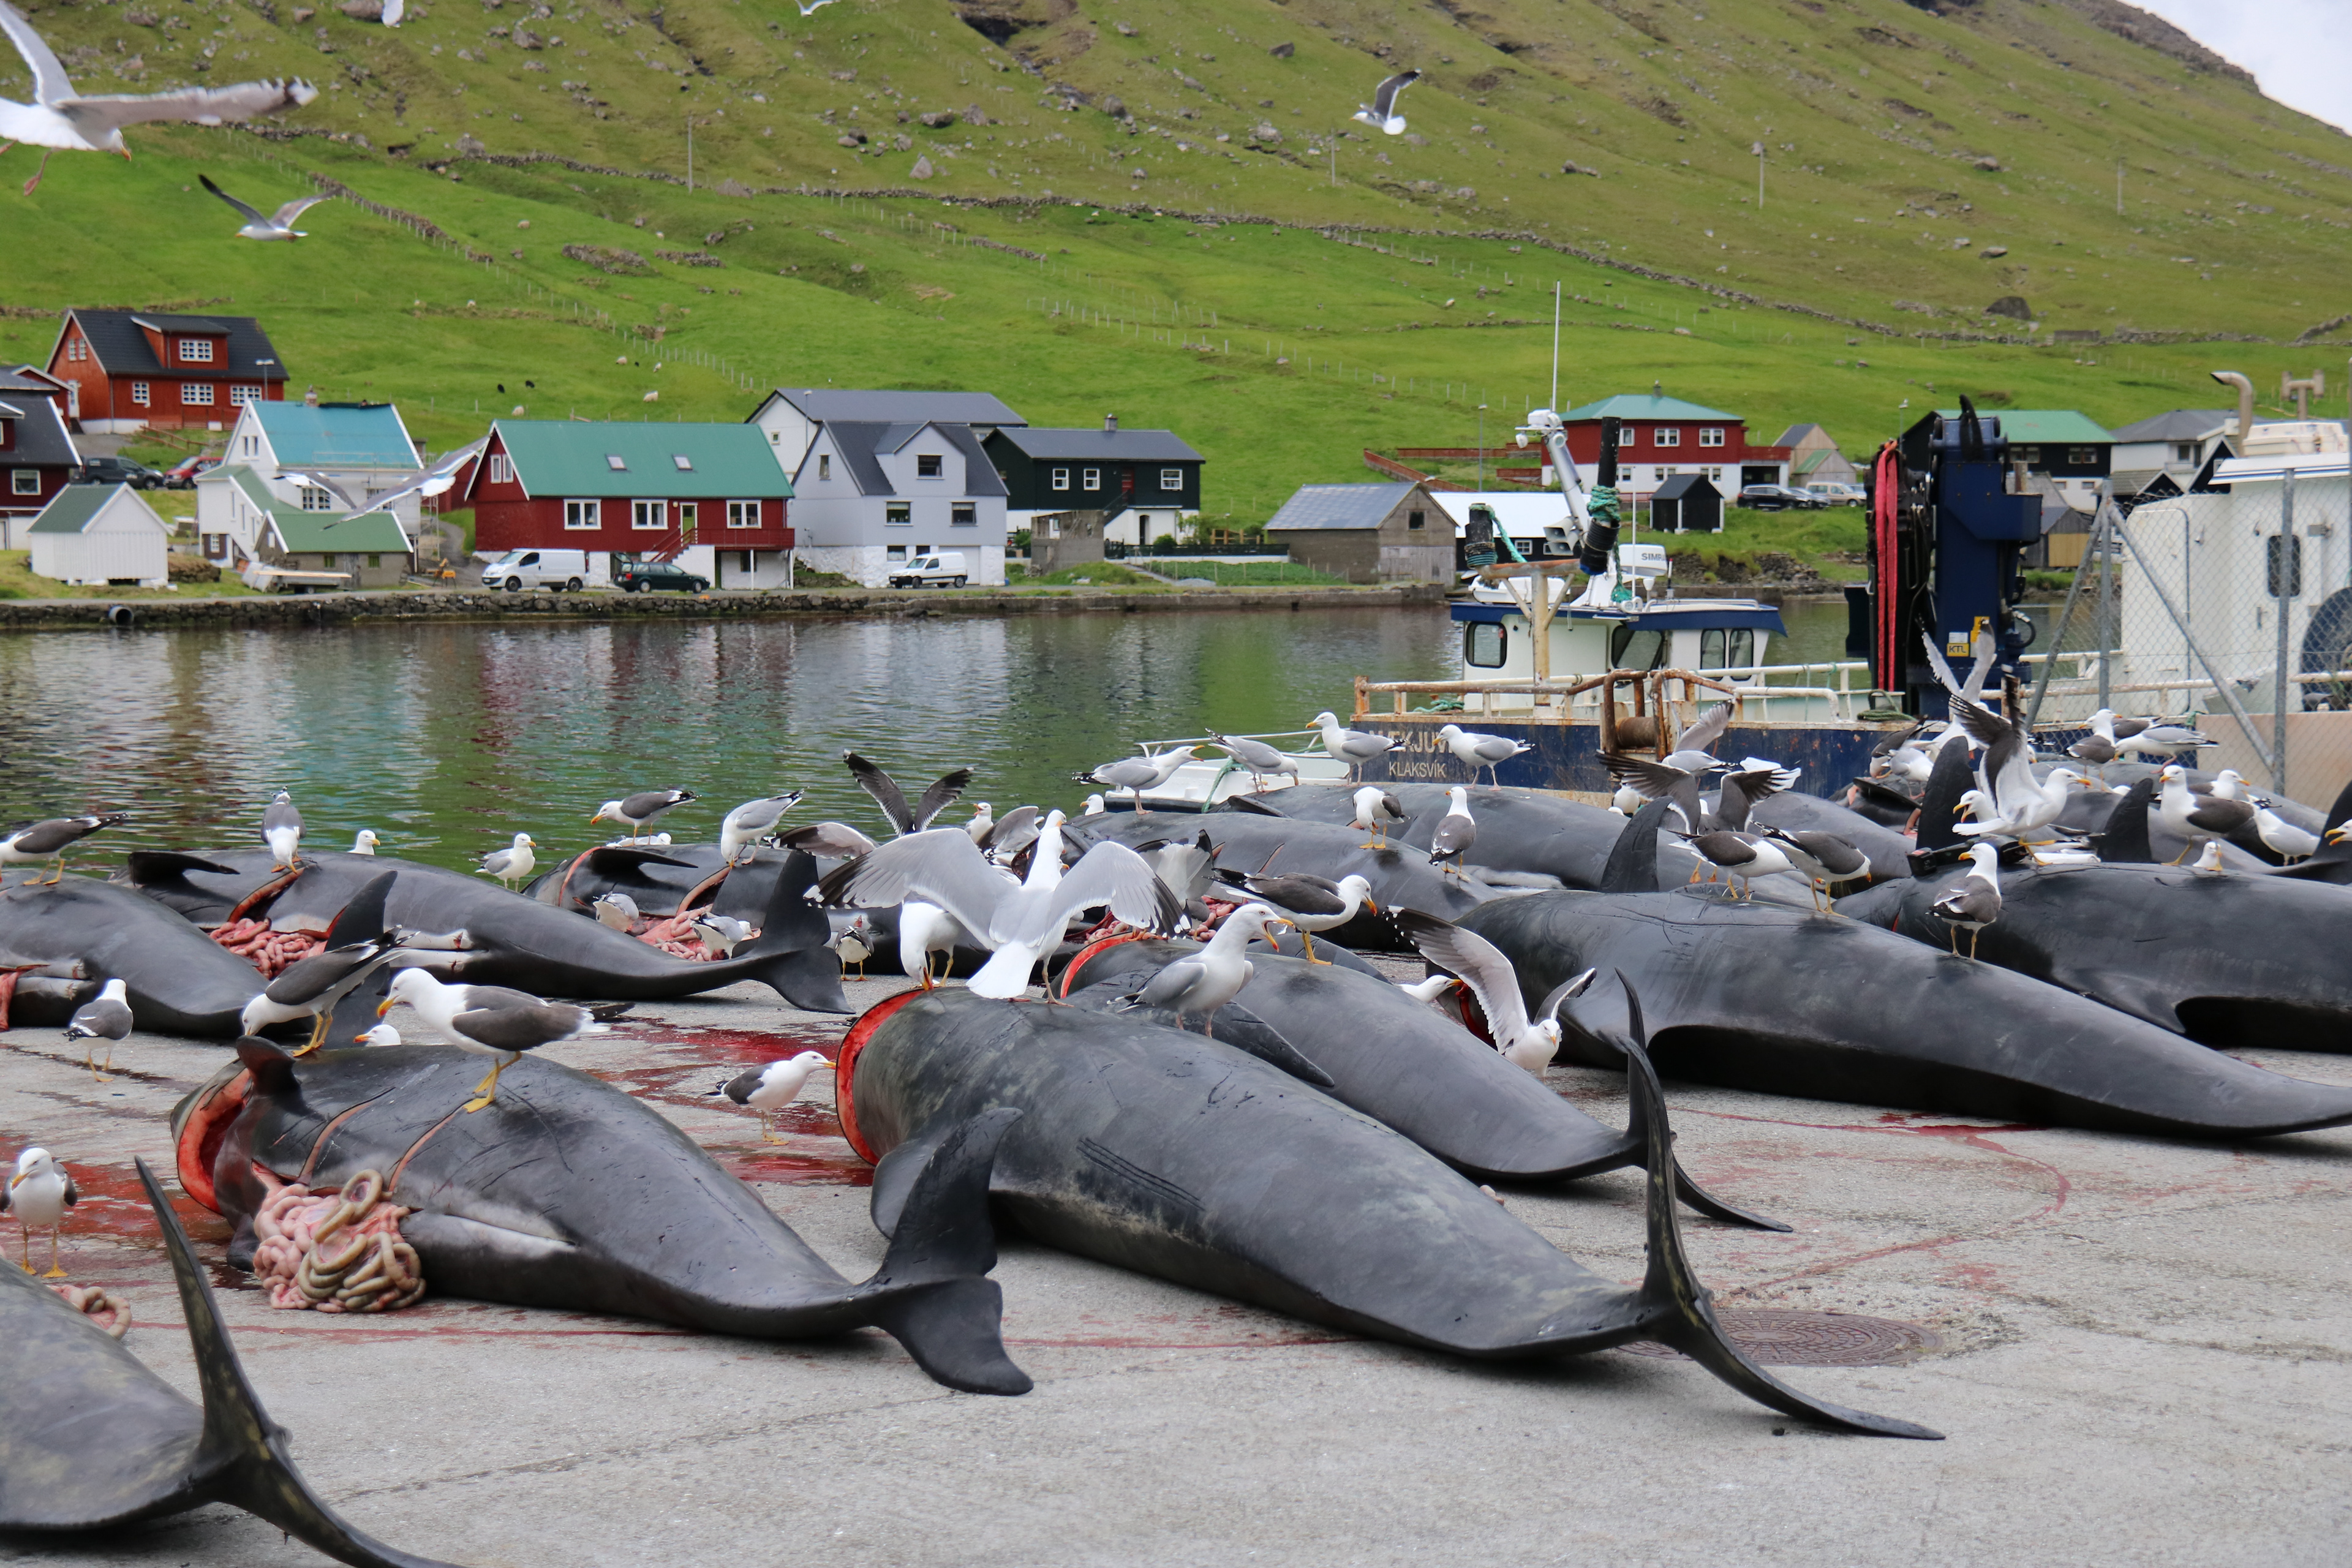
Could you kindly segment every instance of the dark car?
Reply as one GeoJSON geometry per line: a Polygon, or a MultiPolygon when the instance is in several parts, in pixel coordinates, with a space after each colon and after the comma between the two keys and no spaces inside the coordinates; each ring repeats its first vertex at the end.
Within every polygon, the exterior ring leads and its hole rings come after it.
{"type": "Polygon", "coordinates": [[[163,474],[163,488],[173,489],[193,489],[197,476],[219,466],[221,458],[196,455],[184,458],[163,474]]]}
{"type": "Polygon", "coordinates": [[[140,463],[119,457],[91,457],[73,471],[70,483],[79,484],[128,485],[138,489],[161,489],[166,482],[165,476],[140,463]]]}
{"type": "Polygon", "coordinates": [[[1820,504],[1815,499],[1781,486],[1769,483],[1749,485],[1740,489],[1736,500],[1736,506],[1753,510],[1774,510],[1795,509],[1811,509],[1820,504]]]}
{"type": "Polygon", "coordinates": [[[710,585],[709,580],[688,573],[670,562],[617,562],[613,568],[613,579],[616,586],[627,593],[669,590],[698,594],[707,592],[710,585]]]}

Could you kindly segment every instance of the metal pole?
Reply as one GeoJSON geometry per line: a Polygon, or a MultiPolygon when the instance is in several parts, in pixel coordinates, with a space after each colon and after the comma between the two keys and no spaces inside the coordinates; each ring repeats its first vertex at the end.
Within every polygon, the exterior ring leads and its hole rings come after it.
{"type": "Polygon", "coordinates": [[[2113,536],[2116,531],[2111,519],[2112,506],[2102,505],[2094,531],[2093,544],[2099,553],[2100,571],[2098,616],[2099,652],[2098,682],[2099,705],[2103,708],[2111,708],[2112,649],[2114,641],[2113,620],[2113,536]]]}
{"type": "Polygon", "coordinates": [[[1559,412],[1558,394],[1559,348],[1561,309],[1561,283],[1556,280],[1555,289],[1555,317],[1552,342],[1551,386],[1549,406],[1555,413],[1559,412]]]}
{"type": "MultiPolygon", "coordinates": [[[[2051,631],[2051,642],[2026,719],[2026,728],[2030,732],[2038,719],[2046,691],[2056,665],[2059,647],[2069,626],[2086,577],[2093,564],[2094,557],[2087,552],[2078,563],[2059,619],[2051,631]]],[[[2102,490],[2102,513],[2106,498],[2102,490]]],[[[2097,533],[2095,524],[2094,542],[2097,533]]]]}
{"type": "Polygon", "coordinates": [[[1478,426],[1477,488],[1482,493],[1484,489],[1483,468],[1484,454],[1484,416],[1487,407],[1483,402],[1478,407],[1479,419],[1478,426]]]}
{"type": "Polygon", "coordinates": [[[2294,529],[2295,470],[2288,466],[2282,477],[2280,534],[2275,561],[2276,661],[2274,675],[2272,773],[2273,788],[2284,796],[2287,792],[2287,761],[2286,740],[2291,608],[2299,563],[2294,529]]]}
{"type": "MultiPolygon", "coordinates": [[[[2151,593],[2166,614],[2183,628],[2185,640],[2197,661],[2204,667],[2207,677],[2266,768],[2271,764],[2271,754],[2228,679],[2223,676],[2189,634],[2186,624],[2147,562],[2143,558],[2139,561],[2151,593]]],[[[2125,546],[2138,557],[2137,546],[2127,531],[2118,531],[2125,546]]]]}

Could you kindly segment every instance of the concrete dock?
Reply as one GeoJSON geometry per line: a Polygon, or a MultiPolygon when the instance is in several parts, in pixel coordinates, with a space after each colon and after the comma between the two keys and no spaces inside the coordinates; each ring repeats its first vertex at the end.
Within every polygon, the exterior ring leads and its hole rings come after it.
{"type": "MultiPolygon", "coordinates": [[[[1778,1236],[1685,1220],[1691,1255],[1721,1307],[1838,1313],[1924,1329],[1890,1365],[1781,1365],[1779,1375],[1813,1394],[1940,1428],[1942,1444],[1828,1436],[1750,1404],[1687,1362],[1623,1350],[1554,1363],[1479,1364],[1354,1338],[1004,1237],[1005,1340],[1038,1386],[1020,1399],[960,1394],[933,1384],[878,1331],[821,1342],[759,1342],[434,1296],[386,1318],[277,1311],[220,1262],[226,1225],[183,1201],[248,1370],[313,1486],[360,1527],[408,1552],[483,1568],[685,1565],[1254,1564],[2281,1564],[2350,1559],[2352,1130],[2228,1147],[1991,1123],[1667,1084],[1681,1158],[1715,1192],[1795,1226],[1778,1236]]],[[[824,1074],[764,1144],[755,1117],[707,1092],[743,1067],[839,1040],[846,1020],[793,1013],[754,985],[639,1008],[612,1035],[551,1053],[646,1097],[746,1181],[844,1274],[862,1279],[883,1255],[866,1212],[866,1168],[838,1134],[824,1074]]],[[[61,1156],[86,1193],[65,1232],[65,1267],[131,1301],[131,1348],[184,1392],[195,1390],[176,1296],[130,1166],[134,1154],[170,1173],[169,1109],[224,1062],[221,1045],[135,1036],[100,1086],[54,1030],[0,1035],[0,1156],[36,1142],[61,1156]]],[[[269,1567],[326,1561],[250,1516],[220,1506],[102,1537],[0,1537],[0,1563],[269,1567]]],[[[1643,1269],[1637,1172],[1506,1195],[1512,1210],[1606,1276],[1634,1280],[1643,1269]]],[[[1595,1117],[1622,1122],[1622,1081],[1565,1068],[1551,1084],[1595,1117]]],[[[2291,1075],[2352,1084],[2352,1057],[2252,1055],[2291,1075]]],[[[860,1007],[905,986],[897,977],[849,984],[860,1007]]]]}

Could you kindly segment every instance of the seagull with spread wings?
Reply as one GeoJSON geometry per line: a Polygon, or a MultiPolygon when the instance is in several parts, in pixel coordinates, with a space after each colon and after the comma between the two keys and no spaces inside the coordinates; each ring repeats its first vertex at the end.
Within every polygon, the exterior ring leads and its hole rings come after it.
{"type": "Polygon", "coordinates": [[[306,233],[291,226],[308,208],[331,199],[325,194],[296,198],[280,205],[274,214],[265,216],[259,210],[227,194],[206,175],[199,174],[199,180],[205,189],[246,217],[247,221],[236,232],[236,237],[260,241],[289,241],[308,237],[306,233]]]}
{"type": "Polygon", "coordinates": [[[384,511],[412,496],[430,498],[441,495],[455,486],[462,470],[478,456],[487,443],[487,437],[451,450],[413,478],[394,488],[370,495],[362,502],[325,475],[305,470],[281,470],[275,479],[318,489],[336,499],[345,513],[322,523],[322,529],[331,529],[352,519],[384,511]]]}
{"type": "Polygon", "coordinates": [[[899,786],[887,773],[853,751],[844,751],[842,759],[858,784],[881,808],[899,837],[927,831],[939,814],[959,798],[971,779],[971,768],[959,768],[938,779],[923,794],[914,807],[910,809],[899,786]]]}
{"type": "Polygon", "coordinates": [[[1510,958],[1484,938],[1423,911],[1399,908],[1393,919],[1425,961],[1456,977],[1476,998],[1499,1052],[1514,1064],[1539,1077],[1556,1056],[1561,1034],[1558,1009],[1589,987],[1598,971],[1589,969],[1563,983],[1548,994],[1531,1018],[1510,958]]]}
{"type": "Polygon", "coordinates": [[[1418,70],[1408,70],[1386,79],[1377,87],[1372,104],[1363,106],[1350,118],[1381,130],[1390,136],[1401,135],[1407,128],[1406,121],[1395,111],[1396,100],[1403,89],[1417,81],[1421,74],[1418,70]]]}

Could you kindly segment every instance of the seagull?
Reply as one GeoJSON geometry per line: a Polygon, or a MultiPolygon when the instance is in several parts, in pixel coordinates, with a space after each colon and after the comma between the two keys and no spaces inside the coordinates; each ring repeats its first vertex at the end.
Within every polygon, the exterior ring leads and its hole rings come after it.
{"type": "Polygon", "coordinates": [[[1035,805],[1024,805],[1008,812],[1003,818],[993,820],[989,834],[974,837],[986,855],[1001,863],[1008,862],[1023,850],[1037,841],[1041,831],[1041,813],[1035,805]]]}
{"type": "Polygon", "coordinates": [[[589,901],[591,910],[599,923],[627,934],[635,934],[641,914],[630,895],[616,891],[607,891],[597,895],[589,901]]]}
{"type": "Polygon", "coordinates": [[[1528,744],[1503,736],[1463,731],[1458,725],[1449,724],[1439,729],[1438,735],[1455,757],[1473,768],[1473,784],[1476,770],[1485,769],[1490,772],[1490,780],[1498,784],[1498,764],[1533,749],[1528,744]]]}
{"type": "Polygon", "coordinates": [[[1962,882],[1931,906],[1931,912],[1948,923],[1953,956],[1957,956],[1957,931],[1965,928],[1971,931],[1971,959],[1975,959],[1978,938],[1982,928],[1999,919],[2002,902],[1999,889],[1998,847],[1988,843],[1978,843],[1967,852],[1972,867],[1962,882]]]}
{"type": "Polygon", "coordinates": [[[1294,758],[1262,742],[1245,737],[1230,737],[1211,731],[1210,742],[1225,751],[1250,773],[1254,787],[1262,788],[1267,776],[1297,775],[1299,770],[1294,758]]]}
{"type": "Polygon", "coordinates": [[[1354,807],[1352,825],[1380,837],[1377,844],[1369,842],[1360,847],[1385,847],[1390,824],[1406,821],[1406,814],[1393,795],[1373,784],[1356,789],[1351,798],[1354,807]]]}
{"type": "Polygon", "coordinates": [[[1752,896],[1752,880],[1759,877],[1785,873],[1804,874],[1779,844],[1763,836],[1719,829],[1684,837],[1688,844],[1704,859],[1739,881],[1741,896],[1752,896]]]}
{"type": "MultiPolygon", "coordinates": [[[[1100,765],[1085,773],[1073,775],[1074,782],[1098,784],[1110,790],[1128,790],[1130,794],[1132,810],[1142,811],[1141,797],[1146,791],[1155,791],[1163,786],[1177,770],[1195,757],[1196,747],[1181,746],[1152,755],[1119,759],[1100,765]]],[[[1100,807],[1092,807],[1083,815],[1097,815],[1100,807]]]]}
{"type": "Polygon", "coordinates": [[[1254,965],[1244,953],[1248,942],[1262,935],[1268,925],[1292,923],[1267,904],[1253,903],[1239,907],[1224,919],[1205,947],[1165,965],[1137,993],[1120,999],[1120,1011],[1140,1006],[1175,1013],[1179,1029],[1187,1015],[1204,1016],[1204,1034],[1213,1038],[1213,1016],[1243,990],[1254,973],[1254,965]]]}
{"type": "Polygon", "coordinates": [[[2192,791],[2231,800],[2243,799],[2253,800],[2257,805],[2266,804],[2247,788],[2243,777],[2232,769],[2222,769],[2213,776],[2210,784],[2200,786],[2191,784],[2192,791]]]}
{"type": "Polygon", "coordinates": [[[739,919],[706,911],[692,920],[688,925],[700,940],[706,950],[720,960],[730,957],[735,948],[751,938],[751,929],[748,923],[739,919]]]}
{"type": "Polygon", "coordinates": [[[1667,799],[1684,820],[1685,831],[1702,831],[1710,822],[1698,792],[1702,773],[1649,759],[1604,751],[1600,756],[1610,775],[1621,787],[1617,805],[1630,813],[1638,810],[1642,803],[1656,799],[1667,799]],[[1636,796],[1630,806],[1621,796],[1628,789],[1636,796]]]}
{"type": "Polygon", "coordinates": [[[1061,812],[1049,815],[1027,880],[1015,886],[986,859],[960,827],[912,833],[828,874],[819,885],[821,900],[837,906],[887,907],[913,899],[935,904],[955,918],[993,955],[968,984],[974,994],[1003,1000],[1022,995],[1039,955],[1059,942],[1074,916],[1106,903],[1118,919],[1164,935],[1171,930],[1181,907],[1144,858],[1122,844],[1097,842],[1065,875],[1059,867],[1061,812]]]}
{"type": "Polygon", "coordinates": [[[1715,820],[1723,828],[1732,831],[1747,831],[1748,816],[1756,802],[1795,786],[1802,770],[1787,770],[1768,760],[1749,757],[1738,767],[1727,773],[1721,782],[1715,820]]]}
{"type": "Polygon", "coordinates": [[[260,241],[293,240],[308,237],[306,232],[294,229],[291,226],[307,209],[331,198],[321,194],[298,198],[283,204],[273,215],[268,216],[225,192],[206,175],[200,174],[199,180],[205,188],[244,216],[247,221],[236,233],[236,237],[260,241]]]}
{"type": "Polygon", "coordinates": [[[1105,797],[1098,793],[1087,796],[1081,805],[1080,816],[1088,816],[1104,814],[1106,807],[1105,797]]]}
{"type": "Polygon", "coordinates": [[[1480,1005],[1497,1049],[1510,1062],[1539,1077],[1556,1055],[1562,1032],[1557,1015],[1560,1006],[1588,989],[1598,972],[1590,968],[1550,991],[1531,1019],[1514,967],[1508,957],[1484,938],[1423,911],[1401,909],[1394,913],[1397,923],[1426,962],[1448,971],[1472,992],[1480,1005]]]}
{"type": "Polygon", "coordinates": [[[1825,908],[1820,900],[1834,895],[1836,884],[1867,878],[1871,870],[1868,859],[1847,839],[1827,832],[1790,832],[1770,825],[1759,827],[1759,836],[1773,841],[1800,871],[1809,878],[1817,897],[1817,908],[1825,908]]]}
{"type": "MultiPolygon", "coordinates": [[[[98,997],[74,1012],[64,1032],[66,1040],[104,1038],[110,1043],[106,1068],[110,1069],[112,1047],[130,1035],[134,1022],[127,999],[126,983],[120,977],[106,980],[98,997]]],[[[86,1047],[86,1062],[97,1082],[111,1081],[91,1058],[91,1047],[86,1047]]]]}
{"type": "Polygon", "coordinates": [[[1475,844],[1477,829],[1467,803],[1465,787],[1454,785],[1449,791],[1450,807],[1438,823],[1433,836],[1428,859],[1432,865],[1448,861],[1458,875],[1464,855],[1475,844]]]}
{"type": "Polygon", "coordinates": [[[806,4],[801,0],[795,0],[801,16],[805,19],[825,5],[835,3],[835,0],[806,0],[806,4]]]}
{"type": "Polygon", "coordinates": [[[0,153],[19,142],[45,148],[41,166],[23,188],[28,197],[39,184],[54,150],[110,152],[130,159],[121,133],[124,125],[152,121],[180,121],[211,125],[277,112],[313,101],[318,89],[299,79],[243,82],[221,89],[181,89],[160,94],[82,97],[75,89],[61,62],[19,11],[0,0],[0,26],[31,70],[32,102],[0,101],[0,153]]]}
{"type": "Polygon", "coordinates": [[[975,804],[973,816],[966,826],[966,831],[976,845],[985,847],[989,837],[994,826],[993,809],[991,802],[982,801],[975,804]]]}
{"type": "Polygon", "coordinates": [[[971,942],[970,934],[959,921],[936,904],[912,899],[900,906],[898,924],[898,952],[902,971],[918,978],[922,990],[933,989],[934,982],[930,968],[930,956],[934,952],[952,954],[959,943],[971,942]]]}
{"type": "Polygon", "coordinates": [[[2204,844],[2199,858],[2189,868],[2192,872],[2207,875],[2225,875],[2221,840],[2209,838],[2204,844]]]}
{"type": "Polygon", "coordinates": [[[19,828],[0,838],[0,866],[49,861],[53,866],[53,875],[45,885],[53,885],[61,880],[66,853],[73,844],[94,833],[129,821],[128,814],[103,814],[39,821],[19,828]]]}
{"type": "Polygon", "coordinates": [[[2321,841],[2319,837],[2278,816],[2267,807],[2258,807],[2254,819],[2257,835],[2263,845],[2290,864],[2316,853],[2321,841]]]}
{"type": "Polygon", "coordinates": [[[770,1062],[756,1072],[746,1072],[713,1089],[710,1093],[754,1110],[759,1115],[764,1142],[782,1142],[772,1131],[771,1121],[773,1113],[794,1102],[810,1078],[818,1070],[833,1071],[835,1065],[815,1050],[803,1050],[792,1058],[770,1062]]]}
{"type": "Polygon", "coordinates": [[[510,889],[530,877],[535,869],[534,842],[526,832],[513,835],[509,848],[488,852],[481,857],[476,874],[486,874],[493,877],[510,889]]]}
{"type": "Polygon", "coordinates": [[[2086,722],[2094,731],[2112,741],[2135,737],[2148,729],[2153,721],[2145,718],[2116,717],[2110,709],[2103,708],[2091,714],[2086,722]]]}
{"type": "Polygon", "coordinates": [[[2136,733],[2126,734],[2119,732],[2116,744],[2118,752],[2140,755],[2151,754],[2170,758],[2182,752],[2220,743],[2192,728],[2179,725],[2149,723],[2136,733]]]}
{"type": "Polygon", "coordinates": [[[1353,873],[1337,881],[1313,874],[1255,875],[1223,868],[1218,874],[1222,880],[1248,893],[1253,899],[1276,906],[1301,935],[1307,963],[1328,963],[1314,955],[1311,933],[1344,926],[1364,909],[1379,913],[1368,879],[1353,873]]]}
{"type": "Polygon", "coordinates": [[[299,865],[298,851],[303,826],[300,812],[291,802],[289,791],[280,790],[265,809],[261,834],[273,857],[272,869],[287,869],[299,865]]]}
{"type": "Polygon", "coordinates": [[[861,789],[877,803],[899,837],[928,831],[937,816],[959,797],[971,780],[971,769],[961,767],[942,776],[927,788],[914,807],[909,808],[898,785],[887,773],[854,752],[845,751],[841,757],[861,789]]]}
{"type": "Polygon", "coordinates": [[[487,444],[487,437],[451,450],[412,479],[394,488],[369,495],[363,505],[319,476],[280,474],[279,479],[297,479],[303,482],[323,486],[344,501],[345,514],[322,522],[321,530],[330,530],[354,518],[383,511],[413,496],[430,498],[444,494],[455,485],[462,471],[478,458],[487,444]]]}
{"type": "Polygon", "coordinates": [[[588,1008],[564,1004],[551,1004],[524,992],[496,986],[442,984],[422,968],[404,968],[394,977],[388,996],[378,1009],[379,1018],[404,1001],[462,1050],[499,1058],[461,1109],[470,1113],[493,1104],[499,1076],[529,1049],[610,1031],[588,1008]]]}
{"type": "MultiPolygon", "coordinates": [[[[2189,791],[2186,770],[2175,762],[2163,767],[2158,803],[2158,817],[2166,828],[2189,841],[2189,847],[2196,847],[2208,839],[2228,837],[2254,822],[2259,809],[2250,802],[2209,797],[2200,800],[2189,791]]],[[[2175,863],[2188,855],[2186,847],[2175,863]]]]}
{"type": "Polygon", "coordinates": [[[587,822],[592,825],[609,818],[625,824],[630,830],[631,842],[635,842],[641,834],[660,817],[679,805],[699,798],[691,792],[678,789],[637,792],[623,798],[606,802],[587,822]]]}
{"type": "Polygon", "coordinates": [[[802,800],[804,792],[795,790],[782,795],[747,801],[730,811],[722,820],[719,839],[722,863],[731,866],[761,838],[774,833],[782,817],[802,800]]]}
{"type": "Polygon", "coordinates": [[[2068,755],[2101,770],[2117,758],[2118,752],[2112,739],[2095,732],[2084,736],[2068,747],[2068,755]]]}
{"type": "Polygon", "coordinates": [[[826,944],[845,971],[853,964],[858,968],[858,978],[865,978],[865,965],[874,952],[869,940],[873,933],[869,919],[863,910],[851,911],[827,910],[827,918],[831,934],[826,944]]]}
{"type": "Polygon", "coordinates": [[[1401,92],[1418,79],[1421,74],[1418,70],[1408,70],[1389,78],[1381,82],[1375,91],[1373,104],[1363,106],[1350,118],[1381,130],[1390,136],[1401,135],[1407,128],[1407,121],[1394,111],[1395,100],[1401,92]]]}
{"type": "Polygon", "coordinates": [[[1361,764],[1383,754],[1400,743],[1395,737],[1345,729],[1340,726],[1334,713],[1327,710],[1317,715],[1311,722],[1320,731],[1322,742],[1327,752],[1334,760],[1349,765],[1351,772],[1361,764]]]}
{"type": "Polygon", "coordinates": [[[875,841],[851,826],[826,820],[777,835],[772,841],[780,847],[789,850],[799,850],[819,859],[847,860],[869,853],[877,847],[875,841]]]}
{"type": "Polygon", "coordinates": [[[314,1021],[310,1037],[294,1055],[307,1056],[323,1046],[330,1018],[337,1005],[400,950],[397,935],[387,935],[315,952],[287,967],[259,994],[247,1002],[241,1014],[242,1033],[252,1036],[273,1025],[308,1018],[314,1021]]]}
{"type": "Polygon", "coordinates": [[[402,1037],[397,1029],[387,1023],[380,1022],[363,1033],[354,1037],[355,1044],[375,1047],[394,1047],[403,1044],[402,1037]]]}
{"type": "Polygon", "coordinates": [[[1195,922],[1205,923],[1208,910],[1202,901],[1213,885],[1218,851],[1204,828],[1193,841],[1171,840],[1135,847],[1152,865],[1156,875],[1166,885],[1195,922]]]}
{"type": "Polygon", "coordinates": [[[1436,1008],[1444,1016],[1454,1021],[1458,1021],[1458,1016],[1437,1006],[1438,999],[1462,984],[1456,976],[1445,973],[1431,975],[1417,983],[1410,984],[1394,982],[1400,991],[1420,1002],[1436,1008]]]}
{"type": "Polygon", "coordinates": [[[2002,834],[2022,839],[2051,837],[2043,830],[2062,814],[2070,790],[2091,782],[2068,768],[2054,768],[2038,784],[2031,771],[2031,741],[2021,723],[1991,711],[1981,704],[1955,696],[1951,700],[1951,716],[1970,740],[1985,746],[1975,769],[1978,784],[1990,805],[1979,803],[1978,819],[1955,827],[1962,835],[2002,834]]]}
{"type": "Polygon", "coordinates": [[[1691,773],[1702,773],[1717,765],[1711,751],[1726,731],[1733,711],[1733,703],[1720,702],[1714,705],[1676,737],[1676,749],[1662,759],[1667,765],[1691,773]]]}
{"type": "Polygon", "coordinates": [[[52,1240],[52,1262],[44,1278],[58,1279],[67,1277],[58,1262],[58,1235],[66,1209],[79,1201],[78,1187],[45,1148],[28,1147],[21,1152],[5,1192],[0,1194],[0,1213],[12,1213],[19,1223],[24,1252],[21,1267],[31,1275],[29,1229],[37,1227],[50,1229],[52,1240]]]}
{"type": "Polygon", "coordinates": [[[350,854],[373,857],[381,844],[379,837],[371,829],[362,828],[356,833],[350,854]]]}

